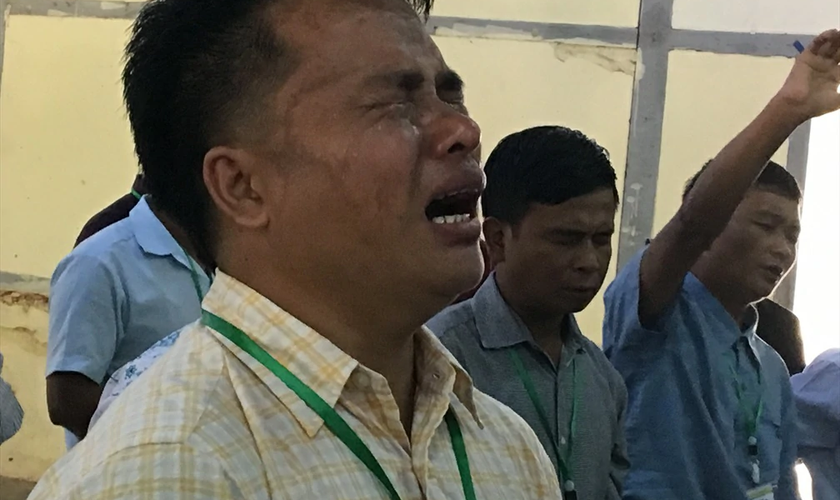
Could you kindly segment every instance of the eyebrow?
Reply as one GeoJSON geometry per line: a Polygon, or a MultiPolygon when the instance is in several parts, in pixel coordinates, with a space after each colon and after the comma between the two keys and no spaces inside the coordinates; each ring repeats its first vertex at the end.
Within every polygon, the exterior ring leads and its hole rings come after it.
{"type": "Polygon", "coordinates": [[[438,91],[453,92],[462,93],[464,88],[464,83],[460,75],[453,70],[447,69],[436,76],[436,87],[438,91]]]}
{"type": "MultiPolygon", "coordinates": [[[[408,93],[413,93],[419,90],[427,80],[421,72],[414,70],[399,70],[396,71],[374,75],[367,79],[368,86],[376,86],[392,88],[396,88],[408,93]]],[[[453,70],[447,69],[437,74],[435,78],[435,84],[437,92],[462,92],[464,85],[462,78],[453,70]]]]}
{"type": "MultiPolygon", "coordinates": [[[[768,219],[777,224],[787,222],[784,216],[775,212],[767,210],[761,210],[756,213],[756,218],[763,218],[768,219]]],[[[791,224],[798,228],[802,227],[800,221],[796,221],[791,224]]]]}
{"type": "Polygon", "coordinates": [[[756,212],[755,216],[759,218],[768,218],[778,222],[783,221],[784,217],[780,214],[766,209],[763,209],[756,212]]]}

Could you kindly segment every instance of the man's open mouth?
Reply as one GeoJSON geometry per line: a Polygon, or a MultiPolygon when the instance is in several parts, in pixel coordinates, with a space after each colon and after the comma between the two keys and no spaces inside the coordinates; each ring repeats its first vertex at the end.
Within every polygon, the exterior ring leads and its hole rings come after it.
{"type": "Polygon", "coordinates": [[[470,189],[466,189],[455,192],[447,193],[433,200],[426,208],[425,212],[428,219],[432,222],[438,224],[453,224],[467,222],[471,220],[477,216],[477,204],[480,194],[480,190],[470,189]]]}

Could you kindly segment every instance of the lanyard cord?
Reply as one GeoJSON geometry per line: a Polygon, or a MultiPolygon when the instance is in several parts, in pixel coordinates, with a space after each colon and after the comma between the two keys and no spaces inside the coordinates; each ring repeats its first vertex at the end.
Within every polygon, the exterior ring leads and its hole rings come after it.
{"type": "Polygon", "coordinates": [[[526,391],[535,409],[546,432],[549,436],[561,478],[564,491],[568,492],[576,490],[572,473],[573,459],[572,453],[577,424],[577,413],[579,394],[576,373],[576,359],[572,358],[572,373],[573,395],[571,412],[570,427],[568,435],[568,445],[566,449],[565,457],[561,454],[552,430],[548,417],[535,386],[520,356],[513,348],[509,350],[511,360],[526,391]]]}
{"type": "MultiPolygon", "coordinates": [[[[189,255],[182,246],[181,249],[189,265],[191,277],[200,305],[202,301],[203,303],[204,294],[202,291],[199,280],[198,273],[192,258],[189,255]]],[[[208,274],[208,279],[212,285],[212,279],[208,274]]]]}
{"type": "Polygon", "coordinates": [[[734,366],[729,366],[735,378],[735,384],[736,396],[746,421],[745,425],[748,437],[756,438],[757,428],[757,424],[763,412],[764,403],[763,399],[763,395],[761,391],[761,378],[759,370],[759,382],[758,386],[759,394],[759,400],[755,408],[749,408],[740,387],[740,379],[734,366]]]}
{"type": "Polygon", "coordinates": [[[734,378],[735,384],[735,390],[741,412],[745,420],[745,429],[748,437],[747,448],[751,463],[751,478],[754,484],[758,485],[760,481],[760,472],[758,456],[758,439],[757,432],[758,422],[763,412],[764,404],[762,388],[761,369],[758,370],[758,389],[759,397],[758,402],[755,408],[749,408],[748,404],[741,389],[740,378],[734,364],[730,364],[730,369],[734,378]]]}
{"type": "MultiPolygon", "coordinates": [[[[321,417],[326,427],[347,446],[350,451],[370,470],[387,492],[390,500],[400,500],[400,496],[377,460],[358,435],[337,412],[313,390],[274,358],[245,333],[227,321],[203,309],[201,320],[204,325],[216,331],[236,345],[274,374],[310,408],[321,417]]],[[[450,407],[445,416],[447,426],[466,500],[476,500],[470,469],[462,432],[453,412],[450,407]]]]}

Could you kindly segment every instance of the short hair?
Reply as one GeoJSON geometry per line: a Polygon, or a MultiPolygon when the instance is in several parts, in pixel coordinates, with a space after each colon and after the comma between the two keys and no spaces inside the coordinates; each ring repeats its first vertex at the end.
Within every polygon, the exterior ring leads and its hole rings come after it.
{"type": "MultiPolygon", "coordinates": [[[[774,161],[770,161],[754,182],[753,187],[759,189],[773,193],[792,200],[798,203],[802,201],[802,192],[795,178],[783,167],[774,161]]],[[[705,172],[713,160],[708,160],[700,170],[689,179],[683,191],[683,200],[685,200],[695,185],[700,176],[705,172]]]]}
{"type": "MultiPolygon", "coordinates": [[[[297,55],[288,47],[272,24],[269,14],[273,7],[282,5],[286,0],[152,0],[143,7],[134,23],[125,53],[126,62],[123,73],[124,97],[135,144],[135,151],[146,178],[150,195],[157,205],[183,227],[198,250],[199,258],[214,263],[210,210],[211,200],[203,182],[203,160],[209,150],[228,141],[249,140],[259,131],[249,125],[266,107],[262,103],[295,68],[297,55]]],[[[427,17],[433,0],[407,0],[417,13],[427,17]]]]}
{"type": "Polygon", "coordinates": [[[533,204],[555,205],[603,189],[611,189],[617,208],[619,200],[616,184],[616,174],[606,150],[581,132],[560,126],[538,126],[514,133],[502,139],[490,155],[485,166],[487,185],[482,198],[482,214],[513,225],[518,224],[533,204]]]}

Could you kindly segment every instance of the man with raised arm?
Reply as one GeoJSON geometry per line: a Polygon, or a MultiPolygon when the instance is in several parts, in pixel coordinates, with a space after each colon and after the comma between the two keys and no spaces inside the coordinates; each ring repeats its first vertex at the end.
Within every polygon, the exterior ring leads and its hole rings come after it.
{"type": "Polygon", "coordinates": [[[626,431],[631,469],[624,483],[624,498],[636,500],[721,500],[766,499],[787,500],[798,498],[793,468],[796,456],[795,413],[787,371],[779,355],[755,335],[758,314],[752,304],[770,295],[795,261],[799,224],[800,193],[790,175],[768,160],[798,126],[807,120],[840,108],[840,32],[832,30],[819,35],[796,60],[787,81],[759,115],[708,164],[689,191],[679,211],[645,250],[628,263],[610,286],[605,297],[604,347],[607,355],[625,379],[629,394],[626,431]]]}

